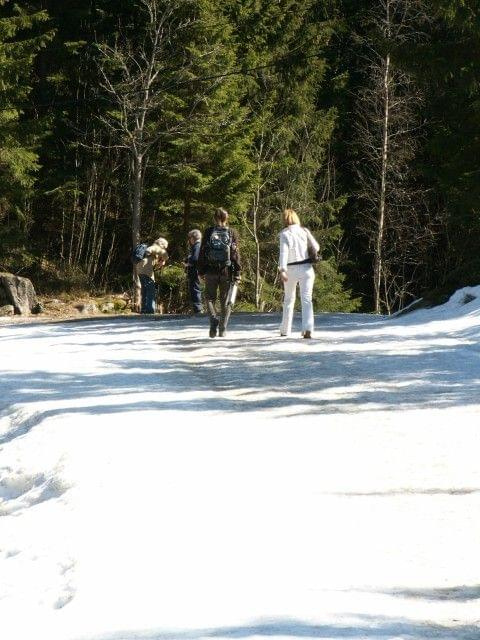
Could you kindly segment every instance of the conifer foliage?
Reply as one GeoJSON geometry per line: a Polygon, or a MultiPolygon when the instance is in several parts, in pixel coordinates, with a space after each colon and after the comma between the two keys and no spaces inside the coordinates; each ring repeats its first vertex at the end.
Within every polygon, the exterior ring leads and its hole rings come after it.
{"type": "MultiPolygon", "coordinates": [[[[25,233],[30,221],[29,197],[32,192],[35,176],[39,169],[38,152],[44,130],[24,113],[32,110],[28,102],[34,78],[34,60],[39,50],[46,45],[52,36],[44,27],[49,19],[46,11],[30,11],[5,0],[0,0],[0,207],[1,239],[11,253],[19,253],[22,246],[22,229],[25,233]]],[[[2,261],[9,265],[5,255],[2,261]]]]}

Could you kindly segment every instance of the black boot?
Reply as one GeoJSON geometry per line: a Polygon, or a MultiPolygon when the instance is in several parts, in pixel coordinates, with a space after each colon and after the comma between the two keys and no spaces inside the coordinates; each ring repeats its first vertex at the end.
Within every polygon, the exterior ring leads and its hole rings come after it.
{"type": "Polygon", "coordinates": [[[215,338],[217,334],[218,324],[219,326],[219,320],[216,318],[212,318],[214,319],[211,319],[209,334],[210,339],[211,338],[215,338]]]}

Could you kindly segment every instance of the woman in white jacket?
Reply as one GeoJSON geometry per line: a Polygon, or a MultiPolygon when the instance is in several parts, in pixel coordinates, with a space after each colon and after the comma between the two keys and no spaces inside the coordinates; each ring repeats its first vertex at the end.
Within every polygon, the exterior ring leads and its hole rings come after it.
{"type": "Polygon", "coordinates": [[[291,330],[296,294],[297,282],[300,287],[302,318],[302,337],[311,339],[314,326],[314,320],[312,296],[315,274],[308,251],[309,243],[318,253],[319,245],[308,229],[302,227],[297,213],[291,209],[285,209],[282,213],[284,228],[279,235],[280,239],[279,273],[284,285],[284,297],[282,322],[280,328],[280,335],[288,336],[291,330]]]}

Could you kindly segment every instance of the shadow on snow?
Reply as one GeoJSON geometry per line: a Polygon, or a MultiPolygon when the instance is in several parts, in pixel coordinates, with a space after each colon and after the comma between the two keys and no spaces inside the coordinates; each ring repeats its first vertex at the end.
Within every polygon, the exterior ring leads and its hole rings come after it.
{"type": "MultiPolygon", "coordinates": [[[[480,387],[480,352],[474,339],[479,337],[480,329],[470,331],[468,336],[454,334],[459,344],[435,344],[436,334],[432,334],[430,343],[411,338],[402,341],[402,350],[388,348],[389,341],[400,339],[389,329],[396,326],[376,317],[350,314],[322,314],[317,317],[317,328],[321,338],[311,341],[277,338],[278,316],[267,314],[242,314],[232,317],[231,338],[212,341],[206,336],[181,335],[184,331],[194,329],[207,331],[207,318],[157,317],[139,322],[132,318],[53,325],[35,325],[33,338],[72,337],[72,343],[62,341],[61,345],[82,349],[82,358],[91,353],[92,367],[106,367],[106,372],[76,372],[73,353],[71,372],[53,373],[46,371],[4,371],[0,375],[3,415],[12,415],[10,432],[0,437],[0,444],[26,432],[46,418],[64,413],[105,414],[143,410],[159,411],[163,410],[239,412],[276,410],[275,416],[315,415],[383,410],[443,408],[477,404],[480,387]],[[38,410],[23,421],[12,416],[16,404],[27,410],[29,404],[44,401],[69,401],[78,399],[81,403],[38,410]],[[158,354],[158,358],[141,359],[144,352],[158,354]],[[157,327],[159,337],[152,342],[151,331],[157,327]],[[143,401],[136,396],[140,393],[153,394],[143,401]],[[262,336],[251,334],[258,329],[270,332],[262,336]],[[174,399],[162,397],[162,392],[175,393],[174,399]],[[171,330],[174,324],[175,334],[166,336],[163,330],[171,330]],[[239,339],[240,330],[247,333],[239,339]],[[102,335],[109,337],[102,343],[102,335]]],[[[0,339],[32,340],[32,325],[16,326],[12,335],[0,339]]]]}
{"type": "Polygon", "coordinates": [[[311,638],[328,638],[358,640],[376,639],[407,638],[411,640],[424,640],[428,638],[434,638],[442,640],[478,640],[478,627],[474,625],[445,626],[402,619],[396,620],[383,617],[363,616],[356,616],[359,620],[358,624],[345,625],[323,624],[316,625],[294,620],[282,620],[242,626],[200,630],[176,631],[150,631],[122,632],[96,636],[90,640],[198,640],[206,638],[248,638],[252,637],[311,638]]]}

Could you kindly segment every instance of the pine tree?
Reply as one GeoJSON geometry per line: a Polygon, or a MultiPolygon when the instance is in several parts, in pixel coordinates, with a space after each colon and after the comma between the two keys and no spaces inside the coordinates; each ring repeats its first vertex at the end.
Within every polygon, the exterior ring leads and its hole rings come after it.
{"type": "Polygon", "coordinates": [[[279,306],[278,293],[272,301],[273,285],[276,277],[277,239],[271,230],[280,228],[280,211],[287,206],[297,209],[303,220],[320,238],[325,248],[339,231],[335,218],[346,200],[325,186],[328,172],[328,149],[336,122],[336,112],[322,101],[322,87],[326,73],[325,53],[335,27],[331,19],[329,2],[310,0],[282,0],[276,3],[264,1],[249,3],[234,1],[229,4],[230,18],[235,25],[240,57],[244,65],[250,69],[246,100],[253,133],[252,158],[255,168],[250,207],[244,221],[251,240],[250,253],[256,257],[249,264],[256,308],[279,306]]]}
{"type": "MultiPolygon", "coordinates": [[[[41,133],[28,106],[28,98],[32,87],[35,56],[51,37],[51,33],[42,29],[48,19],[46,12],[42,11],[29,12],[5,0],[0,0],[0,219],[2,223],[2,245],[8,248],[8,235],[16,230],[15,240],[19,249],[21,242],[20,238],[30,221],[26,200],[32,189],[39,168],[38,159],[38,146],[40,142],[41,133]]],[[[4,258],[3,267],[11,266],[11,261],[4,258]]]]}
{"type": "Polygon", "coordinates": [[[185,79],[178,87],[187,121],[185,128],[170,142],[157,159],[157,182],[159,191],[163,198],[162,208],[167,220],[169,213],[181,210],[183,216],[172,215],[170,219],[175,236],[183,246],[186,234],[193,224],[201,226],[211,221],[213,209],[223,205],[234,212],[245,205],[246,195],[250,187],[251,163],[249,156],[251,138],[247,117],[247,110],[241,103],[244,93],[244,79],[237,72],[237,60],[235,43],[232,39],[232,29],[226,17],[219,11],[217,3],[210,0],[202,0],[195,3],[193,28],[189,31],[185,48],[188,52],[189,64],[185,79]]]}
{"type": "Polygon", "coordinates": [[[432,204],[444,214],[444,231],[431,258],[429,285],[451,293],[454,289],[467,285],[476,285],[480,280],[480,261],[478,257],[478,245],[480,241],[480,183],[479,179],[480,135],[480,18],[478,10],[478,3],[474,0],[443,0],[432,4],[432,12],[436,19],[432,26],[431,45],[425,55],[428,60],[428,74],[425,65],[419,65],[419,71],[429,89],[429,99],[425,113],[428,129],[428,136],[421,169],[432,194],[432,204]]]}

